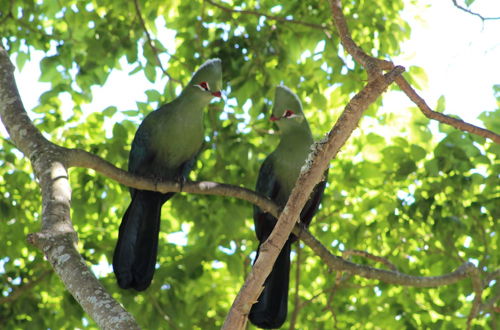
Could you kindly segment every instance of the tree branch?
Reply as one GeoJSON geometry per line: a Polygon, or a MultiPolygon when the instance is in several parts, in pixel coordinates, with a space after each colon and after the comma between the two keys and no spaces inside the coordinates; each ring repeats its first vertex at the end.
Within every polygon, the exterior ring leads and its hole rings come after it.
{"type": "MultiPolygon", "coordinates": [[[[148,44],[151,49],[159,67],[162,71],[169,79],[169,80],[177,83],[184,87],[184,84],[180,80],[173,78],[163,66],[159,57],[159,51],[154,44],[154,42],[149,31],[146,26],[146,24],[143,17],[138,0],[134,0],[134,3],[136,11],[137,16],[140,22],[142,28],[146,35],[147,41],[148,44]]],[[[173,56],[169,54],[169,56],[171,56],[172,57],[173,56]]]]}
{"type": "Polygon", "coordinates": [[[212,0],[203,0],[206,2],[214,6],[227,12],[251,15],[259,17],[265,17],[269,19],[281,22],[295,24],[304,26],[323,31],[329,35],[329,28],[325,25],[321,25],[313,23],[298,20],[288,19],[283,17],[271,15],[252,10],[239,10],[224,6],[212,0]]]}
{"type": "Polygon", "coordinates": [[[472,321],[479,314],[482,301],[483,285],[482,281],[479,274],[479,270],[475,267],[470,268],[469,272],[472,282],[473,289],[475,294],[471,309],[467,321],[467,330],[471,329],[472,321]]]}
{"type": "Polygon", "coordinates": [[[432,110],[427,104],[423,98],[421,98],[403,76],[396,77],[396,82],[404,93],[415,103],[425,116],[430,119],[434,119],[442,123],[447,124],[456,128],[460,130],[468,132],[480,136],[491,139],[493,141],[498,144],[500,144],[500,135],[493,132],[473,125],[465,122],[459,119],[453,118],[438,112],[432,110]]]}
{"type": "MultiPolygon", "coordinates": [[[[347,272],[352,275],[358,275],[366,278],[375,279],[391,284],[418,287],[433,287],[451,284],[469,276],[475,267],[470,263],[466,263],[453,272],[445,275],[429,277],[413,276],[394,271],[383,270],[350,262],[333,255],[305,229],[295,223],[293,232],[320,257],[331,270],[347,272]]],[[[82,150],[74,149],[68,149],[67,160],[68,166],[76,166],[90,168],[122,184],[138,189],[158,191],[163,193],[170,192],[180,192],[180,185],[176,182],[156,182],[150,179],[134,175],[117,168],[110,163],[94,155],[82,150]]],[[[227,184],[212,182],[186,182],[183,186],[182,192],[217,195],[242,199],[247,201],[278,217],[279,208],[269,199],[248,189],[227,184]]],[[[371,83],[353,99],[346,109],[351,111],[352,107],[367,103],[364,99],[369,98],[367,90],[382,92],[384,88],[373,89],[371,83]]],[[[346,129],[342,117],[336,125],[338,134],[345,134],[346,129]]],[[[325,147],[326,142],[317,143],[318,148],[325,147]]],[[[357,124],[351,124],[351,130],[357,124]]],[[[403,69],[399,68],[397,72],[403,69]]]]}
{"type": "Polygon", "coordinates": [[[395,265],[385,258],[374,255],[365,251],[359,250],[347,250],[342,252],[342,257],[344,258],[348,258],[348,257],[353,255],[365,257],[365,258],[370,259],[383,264],[393,271],[397,271],[397,267],[395,265]]]}
{"type": "Polygon", "coordinates": [[[293,304],[294,308],[290,318],[290,324],[289,329],[294,330],[297,317],[300,310],[300,300],[299,296],[300,282],[300,274],[302,262],[302,249],[300,244],[297,244],[296,253],[296,259],[295,266],[296,264],[295,274],[295,285],[294,300],[293,304]]]}
{"type": "MultiPolygon", "coordinates": [[[[368,278],[373,278],[389,283],[421,287],[430,287],[448,284],[460,279],[452,280],[457,276],[464,276],[463,272],[457,270],[458,274],[450,275],[450,274],[437,277],[417,277],[403,274],[394,270],[392,271],[383,270],[363,265],[359,265],[345,260],[332,254],[306,229],[297,224],[293,228],[293,233],[314,251],[332,270],[343,271],[368,278]]],[[[166,181],[158,182],[147,178],[134,175],[118,168],[95,155],[79,149],[68,149],[68,166],[77,166],[92,169],[124,185],[138,189],[157,191],[164,193],[181,191],[179,183],[166,181]]],[[[228,184],[214,182],[203,181],[199,182],[186,182],[183,186],[182,192],[230,197],[241,199],[251,203],[277,217],[279,213],[279,208],[273,201],[248,189],[228,184]]],[[[393,268],[395,267],[382,258],[374,256],[370,258],[382,262],[381,258],[388,267],[393,268]]],[[[339,124],[337,131],[344,130],[343,124],[339,124]]],[[[361,255],[353,250],[347,254],[361,255]]],[[[465,270],[469,269],[470,265],[466,262],[465,270]]],[[[362,251],[364,256],[368,257],[366,252],[362,251]]]]}
{"type": "Polygon", "coordinates": [[[405,70],[401,67],[395,67],[395,69],[377,79],[370,81],[363,90],[353,97],[326,138],[313,146],[313,150],[306,162],[284,209],[279,216],[277,223],[269,237],[261,246],[259,256],[244,284],[237,296],[226,319],[222,329],[241,329],[245,326],[251,305],[255,302],[265,280],[271,271],[276,258],[297,222],[298,216],[314,187],[322,178],[324,172],[327,168],[331,159],[333,159],[357,126],[365,109],[377,99],[394,80],[396,76],[405,70]]]}
{"type": "Polygon", "coordinates": [[[238,198],[247,201],[276,216],[278,215],[278,207],[268,198],[258,194],[249,189],[232,185],[222,183],[206,181],[194,182],[186,182],[181,186],[178,182],[168,181],[158,182],[148,178],[135,175],[120,169],[99,157],[88,152],[78,149],[67,149],[67,161],[69,167],[76,166],[92,169],[120,183],[133,188],[144,190],[156,191],[164,193],[171,192],[181,192],[232,197],[238,198]]]}
{"type": "Polygon", "coordinates": [[[456,0],[452,0],[453,3],[455,7],[469,14],[479,17],[483,22],[487,20],[499,20],[500,18],[500,17],[485,17],[478,13],[472,11],[458,4],[456,0]]]}
{"type": "MultiPolygon", "coordinates": [[[[497,286],[497,290],[495,294],[489,299],[482,304],[480,310],[483,311],[488,311],[494,309],[494,306],[496,302],[500,300],[500,287],[497,286]]],[[[496,313],[500,312],[497,307],[496,313]]]]}
{"type": "Polygon", "coordinates": [[[352,40],[345,18],[342,11],[341,0],[329,0],[335,26],[339,34],[341,42],[347,52],[352,55],[354,59],[364,67],[367,71],[369,80],[374,79],[380,75],[382,70],[392,70],[394,67],[394,63],[387,61],[378,59],[368,55],[352,40]]]}
{"type": "Polygon", "coordinates": [[[0,117],[10,136],[15,145],[31,160],[35,174],[38,178],[42,193],[42,228],[41,232],[29,235],[27,240],[42,250],[67,289],[89,315],[103,329],[121,328],[132,329],[139,329],[134,320],[105,290],[86,265],[76,248],[77,235],[72,225],[70,217],[70,207],[71,193],[65,163],[64,149],[53,144],[44,138],[28,117],[20,98],[13,74],[13,66],[5,49],[0,45],[0,117]]]}
{"type": "MultiPolygon", "coordinates": [[[[344,16],[342,10],[341,0],[330,0],[330,4],[335,25],[339,33],[341,42],[347,52],[352,55],[354,59],[364,67],[367,71],[369,80],[381,75],[381,71],[391,70],[395,65],[391,62],[375,58],[369,55],[360,48],[352,39],[344,16]]],[[[462,121],[431,110],[427,105],[424,100],[417,95],[415,91],[404,78],[403,76],[397,76],[396,81],[399,86],[406,94],[419,108],[425,116],[464,131],[478,135],[492,140],[497,143],[500,143],[500,136],[494,132],[481,128],[475,126],[462,121]]]]}
{"type": "MultiPolygon", "coordinates": [[[[76,236],[69,217],[70,193],[66,166],[79,166],[92,168],[119,182],[135,188],[159,191],[181,191],[181,187],[177,183],[167,182],[159,183],[130,174],[93,155],[81,150],[61,148],[46,140],[33,125],[23,108],[12,73],[12,65],[4,49],[0,47],[0,115],[12,139],[18,148],[31,159],[42,188],[43,203],[42,218],[42,232],[30,235],[29,242],[41,248],[68,289],[91,317],[103,328],[114,327],[137,328],[135,322],[102,288],[97,280],[93,277],[75,248],[76,236]],[[100,311],[94,309],[96,304],[85,300],[91,290],[98,293],[91,297],[110,305],[110,310],[99,305],[100,311]],[[102,312],[121,319],[122,323],[118,324],[102,319],[102,312]],[[80,283],[79,272],[84,273],[85,284],[80,283]]],[[[262,246],[261,254],[240,293],[236,299],[224,327],[234,329],[238,327],[231,327],[232,316],[239,326],[246,322],[246,316],[285,241],[291,230],[317,253],[331,269],[380,280],[388,283],[420,287],[430,287],[450,284],[467,277],[472,277],[475,294],[474,305],[469,316],[470,321],[476,316],[481,306],[481,296],[482,288],[478,270],[471,263],[465,263],[453,272],[442,276],[426,277],[413,276],[351,263],[333,255],[306,230],[295,225],[297,217],[312,189],[320,179],[330,160],[334,157],[356,127],[363,112],[387,87],[394,79],[398,80],[403,68],[394,66],[391,62],[377,59],[367,55],[351,40],[341,9],[339,0],[331,0],[333,17],[345,48],[352,56],[368,70],[369,82],[349,103],[341,116],[325,140],[315,145],[315,150],[297,183],[300,188],[294,190],[270,238],[262,246]],[[393,70],[383,77],[380,70],[393,70]]],[[[189,182],[184,185],[182,191],[193,193],[211,194],[241,198],[254,204],[278,217],[278,209],[273,202],[247,189],[214,182],[189,182]]],[[[205,1],[226,11],[265,17],[279,21],[308,26],[326,31],[325,26],[267,15],[252,11],[236,10],[222,6],[210,0],[205,1]]],[[[159,61],[158,54],[140,13],[140,8],[135,0],[137,10],[149,44],[159,61]]]]}
{"type": "Polygon", "coordinates": [[[298,231],[294,230],[293,233],[297,236],[315,252],[331,270],[346,272],[353,275],[358,275],[368,279],[376,279],[389,284],[395,284],[404,286],[419,287],[434,287],[452,284],[466,277],[473,277],[478,270],[472,263],[468,262],[464,263],[453,272],[439,276],[414,276],[395,271],[380,269],[363,265],[356,264],[333,255],[310,233],[301,228],[298,231]]]}
{"type": "MultiPolygon", "coordinates": [[[[378,279],[388,283],[420,287],[431,287],[450,284],[466,277],[464,271],[468,271],[472,264],[466,263],[454,273],[435,277],[425,277],[411,276],[398,272],[379,269],[350,262],[333,255],[306,229],[297,224],[293,227],[293,233],[307,245],[327,264],[330,269],[337,271],[343,271],[368,278],[378,279]]],[[[166,181],[158,182],[147,178],[134,175],[118,168],[95,155],[79,149],[68,149],[68,166],[76,166],[92,169],[124,185],[138,189],[156,191],[164,193],[181,191],[179,183],[166,181]]],[[[279,216],[279,208],[273,201],[250,190],[245,188],[223,183],[204,181],[198,182],[186,182],[183,186],[182,192],[230,197],[241,199],[251,203],[277,217],[279,216]]],[[[382,262],[393,270],[395,266],[383,258],[377,257],[362,251],[352,250],[349,254],[363,255],[377,261],[382,262]]],[[[339,124],[337,131],[344,130],[343,125],[339,124]]]]}

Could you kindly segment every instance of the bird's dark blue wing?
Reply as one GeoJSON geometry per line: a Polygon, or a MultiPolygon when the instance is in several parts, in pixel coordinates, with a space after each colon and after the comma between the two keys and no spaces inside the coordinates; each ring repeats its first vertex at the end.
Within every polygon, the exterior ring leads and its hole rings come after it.
{"type": "MultiPolygon", "coordinates": [[[[270,157],[267,157],[262,165],[260,169],[256,186],[256,192],[269,198],[275,200],[280,188],[273,167],[272,161],[270,157]]],[[[254,221],[256,234],[260,242],[264,242],[267,238],[273,229],[277,219],[270,214],[262,210],[258,207],[254,205],[254,221]]]]}
{"type": "Polygon", "coordinates": [[[154,155],[150,149],[151,142],[150,140],[150,136],[146,129],[142,129],[144,125],[141,125],[138,129],[132,143],[131,149],[129,155],[128,171],[132,173],[139,174],[145,174],[145,168],[148,168],[147,164],[150,163],[151,159],[154,155]]]}
{"type": "Polygon", "coordinates": [[[304,207],[301,212],[300,221],[307,226],[310,224],[313,217],[318,209],[322,199],[327,182],[328,174],[328,168],[324,174],[324,180],[318,183],[313,190],[310,196],[310,198],[306,203],[304,207]]]}

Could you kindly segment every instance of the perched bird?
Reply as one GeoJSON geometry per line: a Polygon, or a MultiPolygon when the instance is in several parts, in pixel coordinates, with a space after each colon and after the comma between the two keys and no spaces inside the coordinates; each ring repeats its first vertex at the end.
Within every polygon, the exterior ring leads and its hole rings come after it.
{"type": "MultiPolygon", "coordinates": [[[[310,152],[310,148],[314,141],[307,121],[303,114],[301,102],[291,90],[284,86],[277,86],[274,103],[270,120],[276,123],[281,133],[280,143],[277,147],[265,160],[260,169],[256,187],[257,192],[271,198],[280,208],[285,206],[307,157],[310,152]]],[[[296,240],[296,236],[292,233],[278,256],[271,272],[264,283],[264,288],[257,302],[252,306],[249,316],[250,321],[258,327],[267,329],[278,328],[286,321],[289,281],[291,244],[296,240]]],[[[259,241],[259,246],[257,250],[257,259],[261,245],[270,235],[277,221],[272,215],[263,211],[259,207],[254,207],[254,219],[256,234],[259,241]]],[[[326,180],[317,184],[300,214],[300,221],[307,226],[318,208],[324,192],[326,180]]]]}
{"type": "MultiPolygon", "coordinates": [[[[173,180],[184,183],[193,165],[204,140],[203,109],[209,104],[213,97],[221,97],[222,72],[220,59],[210,59],[198,69],[180,95],[174,100],[147,115],[136,132],[130,152],[128,168],[129,172],[157,180],[173,180]]],[[[158,192],[130,189],[132,200],[124,215],[120,226],[118,239],[113,258],[113,267],[119,286],[124,289],[133,288],[139,291],[145,290],[151,284],[156,262],[161,211],[161,206],[175,194],[173,193],[162,194],[158,192]]]]}

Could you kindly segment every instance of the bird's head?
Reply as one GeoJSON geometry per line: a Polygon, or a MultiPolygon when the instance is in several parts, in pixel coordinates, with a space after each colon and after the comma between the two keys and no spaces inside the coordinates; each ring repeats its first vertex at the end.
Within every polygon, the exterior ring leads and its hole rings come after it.
{"type": "Polygon", "coordinates": [[[301,103],[297,96],[286,86],[281,85],[276,87],[274,103],[270,120],[276,123],[279,129],[283,132],[294,129],[294,128],[303,124],[305,120],[301,103]]]}
{"type": "Polygon", "coordinates": [[[222,81],[222,73],[221,60],[217,58],[208,60],[197,70],[191,79],[187,88],[194,93],[202,97],[210,99],[215,96],[216,97],[221,97],[222,81]]]}

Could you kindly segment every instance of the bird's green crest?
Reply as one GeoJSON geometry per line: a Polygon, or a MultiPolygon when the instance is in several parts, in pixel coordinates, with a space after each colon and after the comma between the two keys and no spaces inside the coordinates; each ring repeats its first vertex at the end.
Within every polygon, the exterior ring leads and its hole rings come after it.
{"type": "Polygon", "coordinates": [[[221,60],[217,58],[208,60],[202,65],[199,68],[194,74],[191,79],[189,83],[189,87],[195,86],[195,88],[200,89],[197,85],[204,82],[208,84],[208,88],[210,92],[219,92],[222,88],[222,69],[221,60]]]}
{"type": "MultiPolygon", "coordinates": [[[[302,105],[299,99],[296,94],[292,92],[289,88],[283,85],[276,86],[274,104],[272,112],[273,117],[280,122],[280,119],[286,119],[287,115],[287,112],[291,111],[293,114],[291,120],[301,123],[304,119],[304,115],[302,109],[302,105]]],[[[280,124],[277,125],[280,126],[280,124]]]]}

